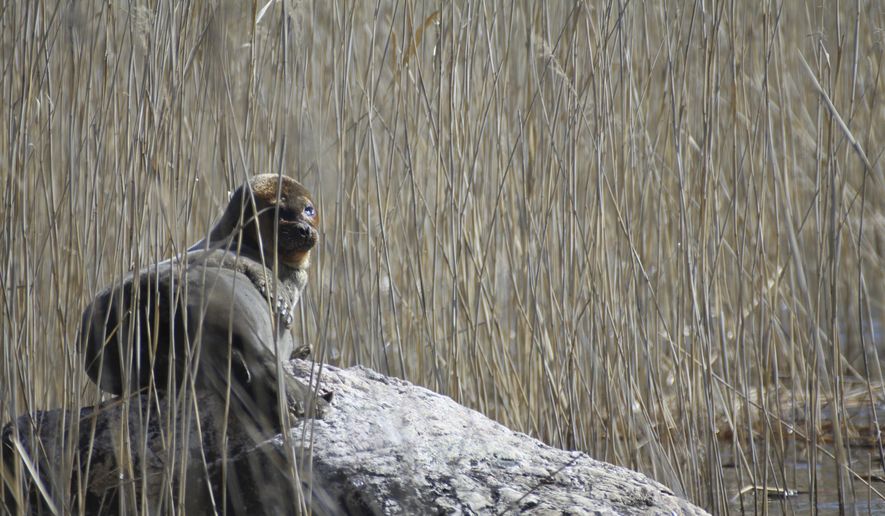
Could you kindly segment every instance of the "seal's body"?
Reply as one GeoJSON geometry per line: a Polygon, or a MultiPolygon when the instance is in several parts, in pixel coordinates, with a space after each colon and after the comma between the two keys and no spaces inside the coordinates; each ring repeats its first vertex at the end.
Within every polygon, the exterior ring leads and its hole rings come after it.
{"type": "Polygon", "coordinates": [[[318,240],[317,226],[319,218],[308,191],[286,176],[258,175],[235,191],[223,215],[207,237],[181,255],[148,267],[101,292],[85,310],[78,343],[86,358],[86,371],[102,390],[123,396],[150,387],[161,393],[194,386],[227,395],[254,419],[278,416],[278,384],[286,390],[288,408],[302,416],[308,390],[287,375],[280,377],[278,359],[288,359],[295,347],[289,328],[306,282],[311,250],[318,240]]]}

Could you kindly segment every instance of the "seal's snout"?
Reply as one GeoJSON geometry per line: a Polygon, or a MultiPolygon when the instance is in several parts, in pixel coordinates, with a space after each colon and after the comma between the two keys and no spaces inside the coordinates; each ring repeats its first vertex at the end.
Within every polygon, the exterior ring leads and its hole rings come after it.
{"type": "Polygon", "coordinates": [[[316,229],[307,223],[300,223],[296,225],[295,231],[295,235],[298,240],[301,241],[302,247],[309,249],[313,247],[318,241],[318,233],[316,229]]]}

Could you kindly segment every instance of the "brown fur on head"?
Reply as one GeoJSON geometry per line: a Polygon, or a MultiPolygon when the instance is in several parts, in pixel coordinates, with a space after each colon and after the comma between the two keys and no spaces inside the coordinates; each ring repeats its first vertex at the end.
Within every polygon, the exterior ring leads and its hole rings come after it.
{"type": "Polygon", "coordinates": [[[255,212],[251,208],[251,201],[247,196],[244,200],[248,204],[245,213],[257,213],[257,217],[244,217],[247,221],[244,230],[244,243],[255,250],[259,249],[259,239],[266,260],[271,260],[275,248],[280,262],[290,267],[301,269],[306,268],[310,262],[310,250],[316,245],[318,238],[319,213],[313,203],[311,195],[305,187],[291,178],[274,174],[263,174],[252,177],[247,185],[254,199],[255,212]]]}

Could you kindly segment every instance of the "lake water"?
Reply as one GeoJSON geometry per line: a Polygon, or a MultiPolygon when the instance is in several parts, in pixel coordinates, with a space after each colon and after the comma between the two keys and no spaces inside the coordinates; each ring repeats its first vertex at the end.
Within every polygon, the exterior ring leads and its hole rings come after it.
{"type": "MultiPolygon", "coordinates": [[[[768,514],[812,514],[815,507],[818,514],[840,514],[840,507],[837,471],[834,460],[821,452],[812,472],[809,462],[803,460],[806,451],[802,450],[795,454],[798,460],[786,461],[784,469],[778,476],[778,480],[769,480],[767,503],[768,514]],[[816,475],[816,491],[811,492],[812,474],[816,475]],[[791,496],[784,496],[786,488],[791,496]]],[[[885,514],[885,500],[873,490],[885,496],[885,471],[875,449],[865,448],[856,448],[851,450],[851,467],[861,478],[852,475],[846,491],[845,514],[885,514]]],[[[765,499],[761,489],[751,489],[746,473],[741,482],[736,466],[725,468],[726,480],[731,497],[729,508],[735,513],[763,513],[765,499]]],[[[832,447],[827,447],[826,451],[833,453],[832,447]]]]}

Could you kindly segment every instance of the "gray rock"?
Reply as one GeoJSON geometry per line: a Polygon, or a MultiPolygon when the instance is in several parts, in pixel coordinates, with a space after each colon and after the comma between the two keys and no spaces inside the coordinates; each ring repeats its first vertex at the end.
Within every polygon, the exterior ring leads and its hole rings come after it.
{"type": "MultiPolygon", "coordinates": [[[[377,514],[497,514],[502,512],[553,514],[707,514],[640,473],[590,459],[586,454],[559,450],[503,426],[432,391],[360,367],[341,369],[294,360],[287,367],[305,383],[320,372],[322,392],[335,393],[322,419],[298,420],[289,434],[255,445],[233,428],[227,430],[227,446],[219,447],[223,406],[206,396],[199,399],[201,432],[196,432],[193,418],[179,417],[177,445],[170,445],[169,432],[155,416],[145,432],[131,431],[131,441],[145,444],[122,465],[114,448],[123,404],[81,410],[79,426],[67,424],[67,432],[59,432],[67,414],[59,409],[17,419],[20,441],[16,449],[27,450],[43,481],[43,490],[61,507],[76,512],[80,506],[94,513],[144,508],[146,502],[154,512],[169,512],[174,506],[193,514],[227,511],[255,515],[294,512],[298,506],[309,507],[316,513],[377,514]],[[62,436],[79,435],[79,464],[87,454],[94,423],[95,436],[89,474],[81,476],[76,467],[71,481],[54,478],[65,462],[62,436]],[[169,467],[169,453],[189,458],[190,467],[169,467]],[[290,449],[303,490],[292,481],[290,449]],[[67,485],[80,483],[86,486],[80,498],[67,485]],[[228,461],[221,460],[221,447],[228,455],[228,461]]],[[[19,452],[10,450],[14,425],[4,428],[4,464],[8,467],[19,452]]],[[[33,482],[27,483],[33,513],[46,506],[33,482]]],[[[145,417],[145,403],[130,403],[129,418],[145,417]]]]}

